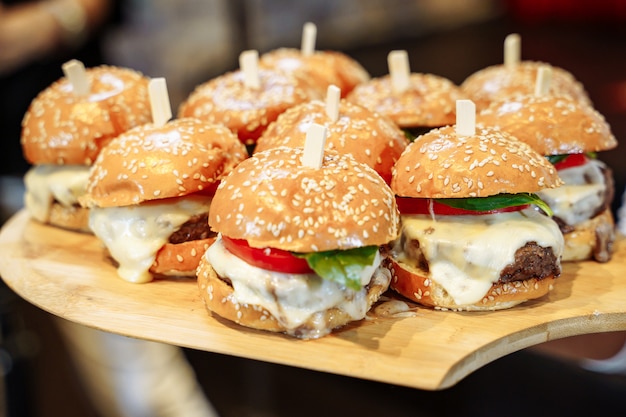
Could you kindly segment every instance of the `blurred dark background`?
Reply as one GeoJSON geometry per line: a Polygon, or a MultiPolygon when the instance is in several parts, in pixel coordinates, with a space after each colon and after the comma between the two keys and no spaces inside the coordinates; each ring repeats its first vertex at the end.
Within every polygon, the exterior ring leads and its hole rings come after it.
{"type": "MultiPolygon", "coordinates": [[[[180,102],[195,85],[236,66],[240,51],[253,48],[263,51],[282,46],[299,47],[302,24],[310,20],[318,25],[317,49],[338,49],[352,56],[375,76],[387,74],[387,53],[393,49],[407,49],[412,71],[438,74],[458,83],[480,68],[502,62],[503,40],[510,32],[522,35],[522,59],[544,61],[568,70],[583,83],[597,110],[605,116],[619,142],[626,137],[626,2],[615,0],[576,1],[522,0],[498,1],[475,0],[355,1],[180,1],[155,0],[151,2],[118,2],[113,17],[94,40],[80,51],[72,51],[34,63],[39,67],[55,68],[34,88],[11,91],[15,102],[28,103],[40,89],[61,76],[60,67],[54,67],[71,56],[98,53],[86,62],[93,65],[98,61],[135,68],[151,76],[166,76],[173,104],[180,102]]],[[[447,416],[470,415],[544,416],[623,415],[626,408],[626,376],[597,374],[527,349],[501,358],[477,371],[449,390],[430,392],[192,350],[184,350],[208,396],[222,416],[287,416],[342,415],[447,416]]],[[[88,400],[71,364],[70,356],[49,315],[2,287],[0,294],[1,333],[0,360],[4,374],[0,416],[99,416],[88,400]]],[[[27,167],[19,151],[19,132],[19,127],[2,112],[4,126],[14,126],[3,131],[1,199],[4,220],[21,206],[21,176],[27,167]]],[[[626,179],[622,145],[599,155],[614,171],[617,189],[613,207],[617,215],[626,179]]],[[[0,95],[5,98],[10,93],[2,83],[0,95]]]]}

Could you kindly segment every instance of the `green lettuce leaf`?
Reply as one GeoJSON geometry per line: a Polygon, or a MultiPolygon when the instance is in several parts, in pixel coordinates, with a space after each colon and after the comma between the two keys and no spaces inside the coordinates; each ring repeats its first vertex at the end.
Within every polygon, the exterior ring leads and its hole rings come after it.
{"type": "Polygon", "coordinates": [[[551,208],[540,198],[536,194],[528,193],[521,193],[513,194],[503,193],[496,195],[485,197],[456,198],[436,199],[439,203],[447,205],[451,207],[475,211],[486,211],[511,207],[529,204],[535,205],[545,212],[549,216],[553,215],[551,208]]]}
{"type": "MultiPolygon", "coordinates": [[[[559,154],[555,155],[550,155],[546,156],[546,157],[550,163],[554,165],[555,164],[562,161],[570,155],[568,154],[559,154]]],[[[585,154],[588,158],[592,159],[596,159],[597,157],[597,153],[595,152],[586,152],[585,154]]]]}
{"type": "Polygon", "coordinates": [[[337,282],[354,290],[360,290],[362,286],[361,283],[361,272],[364,268],[373,264],[376,254],[379,250],[378,246],[368,246],[345,250],[335,250],[319,252],[303,253],[294,253],[295,256],[305,259],[313,270],[324,279],[337,282]]]}

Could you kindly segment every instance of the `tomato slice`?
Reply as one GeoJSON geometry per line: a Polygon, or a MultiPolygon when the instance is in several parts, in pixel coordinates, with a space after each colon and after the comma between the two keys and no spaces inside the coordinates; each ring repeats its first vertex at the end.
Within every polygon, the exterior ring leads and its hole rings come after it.
{"type": "Polygon", "coordinates": [[[555,168],[558,170],[584,165],[588,160],[587,156],[582,153],[578,154],[570,154],[564,159],[554,164],[555,168]]]}
{"type": "Polygon", "coordinates": [[[432,213],[438,215],[480,215],[509,212],[520,211],[529,207],[529,204],[501,208],[483,211],[469,210],[452,207],[433,199],[421,198],[400,197],[396,196],[397,205],[401,214],[430,214],[432,213]]]}
{"type": "Polygon", "coordinates": [[[245,239],[232,239],[222,235],[222,240],[225,248],[233,254],[253,266],[260,268],[277,272],[300,274],[313,272],[306,260],[295,256],[289,251],[273,248],[252,248],[245,239]]]}

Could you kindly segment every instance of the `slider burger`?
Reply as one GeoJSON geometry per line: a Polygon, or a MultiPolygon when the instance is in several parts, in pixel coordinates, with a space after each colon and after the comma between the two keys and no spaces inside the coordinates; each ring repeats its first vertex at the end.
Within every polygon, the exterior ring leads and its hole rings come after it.
{"type": "Polygon", "coordinates": [[[253,146],[266,127],[283,112],[293,106],[313,99],[322,97],[322,93],[303,80],[285,72],[270,68],[258,67],[258,52],[250,69],[244,67],[244,57],[251,56],[245,53],[257,51],[245,51],[240,57],[240,69],[223,74],[197,86],[186,100],[182,102],[178,110],[178,117],[194,117],[212,123],[223,124],[235,133],[244,144],[253,146]]]}
{"type": "Polygon", "coordinates": [[[615,232],[611,205],[614,195],[614,184],[612,171],[605,163],[596,158],[596,152],[616,148],[617,141],[604,117],[593,108],[568,96],[544,95],[527,95],[493,103],[477,115],[477,122],[511,134],[548,158],[554,165],[565,184],[559,188],[542,190],[538,194],[551,208],[565,238],[563,261],[573,261],[593,259],[599,262],[608,262],[611,257],[615,232]]]}
{"type": "Polygon", "coordinates": [[[292,74],[301,79],[307,80],[323,94],[330,85],[335,85],[340,88],[343,97],[347,96],[356,86],[369,80],[371,75],[357,61],[341,52],[326,50],[318,50],[309,55],[304,55],[299,49],[291,48],[279,48],[264,54],[260,57],[260,64],[265,67],[272,68],[292,74]]]}
{"type": "Polygon", "coordinates": [[[486,67],[475,72],[469,76],[461,83],[460,87],[464,94],[475,103],[476,107],[479,111],[485,108],[493,101],[499,101],[520,95],[528,95],[534,93],[539,72],[545,68],[549,68],[552,74],[552,79],[547,94],[552,95],[569,95],[575,100],[591,105],[591,101],[582,84],[568,71],[562,68],[542,62],[525,60],[521,60],[521,37],[517,34],[510,34],[504,39],[504,59],[503,63],[486,67]]]}
{"type": "Polygon", "coordinates": [[[432,74],[410,72],[406,51],[391,51],[388,57],[389,65],[389,74],[372,79],[355,87],[346,100],[389,118],[400,127],[411,140],[433,128],[454,124],[456,119],[455,109],[456,101],[464,97],[459,87],[447,78],[432,74]]]}
{"type": "Polygon", "coordinates": [[[386,183],[373,169],[349,156],[330,151],[324,153],[320,168],[303,165],[304,149],[282,147],[257,153],[243,162],[222,181],[215,194],[209,216],[209,225],[219,236],[202,258],[198,270],[198,284],[208,311],[246,327],[282,333],[301,338],[318,338],[347,323],[363,319],[370,308],[388,288],[390,273],[381,265],[385,255],[382,247],[398,237],[399,219],[393,194],[386,183]]]}
{"type": "MultiPolygon", "coordinates": [[[[79,95],[67,77],[62,77],[40,93],[33,100],[23,118],[21,143],[25,159],[33,165],[25,175],[25,190],[24,203],[26,209],[34,219],[43,223],[78,231],[89,232],[88,221],[88,210],[80,206],[78,199],[85,191],[90,167],[103,147],[117,136],[133,127],[148,123],[151,119],[148,91],[148,79],[138,72],[124,68],[107,66],[83,69],[89,90],[79,95]]],[[[76,60],[69,63],[78,65],[76,60]]]]}
{"type": "Polygon", "coordinates": [[[328,133],[325,149],[350,154],[359,161],[368,165],[377,171],[386,182],[390,183],[392,167],[408,143],[404,133],[389,119],[362,107],[343,100],[337,102],[337,112],[335,116],[329,115],[327,109],[327,104],[320,100],[311,101],[292,107],[278,117],[260,137],[255,148],[255,153],[282,146],[293,147],[304,147],[308,128],[313,124],[319,124],[325,126],[328,133]]]}
{"type": "Polygon", "coordinates": [[[347,96],[356,86],[370,79],[370,75],[361,64],[349,56],[339,51],[323,50],[316,50],[315,45],[317,33],[317,28],[315,24],[308,22],[304,24],[300,49],[292,48],[279,48],[262,54],[260,58],[260,64],[268,68],[272,68],[292,74],[308,82],[323,95],[331,84],[339,88],[343,97],[347,96]]]}
{"type": "Polygon", "coordinates": [[[543,189],[556,187],[562,184],[553,166],[540,154],[511,136],[491,129],[476,129],[474,134],[458,135],[454,125],[433,130],[419,137],[409,145],[396,163],[391,186],[396,195],[402,221],[402,233],[391,250],[388,264],[393,276],[390,287],[401,295],[425,306],[441,309],[474,311],[505,309],[546,294],[561,272],[560,259],[563,248],[563,237],[556,223],[536,207],[549,212],[549,208],[534,193],[543,189]]]}
{"type": "Polygon", "coordinates": [[[221,178],[247,157],[245,146],[224,126],[210,124],[193,118],[181,118],[161,125],[149,124],[132,129],[108,144],[98,156],[90,172],[87,193],[79,201],[90,209],[89,224],[95,234],[102,242],[117,265],[118,275],[124,280],[135,283],[144,283],[161,276],[194,276],[200,258],[214,238],[207,225],[208,212],[215,189],[221,178]]]}
{"type": "Polygon", "coordinates": [[[486,67],[472,74],[463,81],[460,87],[466,96],[476,103],[476,107],[480,110],[486,108],[492,101],[500,101],[520,95],[528,95],[533,94],[538,73],[541,68],[550,67],[552,72],[552,80],[548,95],[568,95],[576,100],[591,106],[591,100],[581,83],[569,72],[564,69],[543,62],[529,61],[523,61],[509,68],[503,64],[486,67]]]}

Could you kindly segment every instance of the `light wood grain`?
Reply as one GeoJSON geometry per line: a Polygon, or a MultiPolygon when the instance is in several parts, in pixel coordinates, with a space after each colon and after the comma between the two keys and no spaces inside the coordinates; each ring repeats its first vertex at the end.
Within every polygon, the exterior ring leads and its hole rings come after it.
{"type": "Polygon", "coordinates": [[[564,270],[554,289],[547,297],[505,311],[469,313],[433,311],[402,302],[392,295],[374,310],[367,319],[348,326],[320,340],[304,341],[280,335],[246,329],[210,316],[206,311],[199,296],[195,280],[160,280],[145,284],[130,284],[118,278],[113,267],[104,258],[102,248],[95,237],[57,229],[32,222],[24,211],[15,215],[0,231],[0,275],[17,294],[42,309],[66,319],[92,327],[124,335],[197,349],[429,390],[448,388],[482,366],[512,352],[546,341],[574,335],[626,329],[626,241],[619,239],[614,259],[606,264],[591,262],[564,265],[564,270]],[[387,312],[394,304],[406,307],[404,311],[394,314],[387,312]]]}

